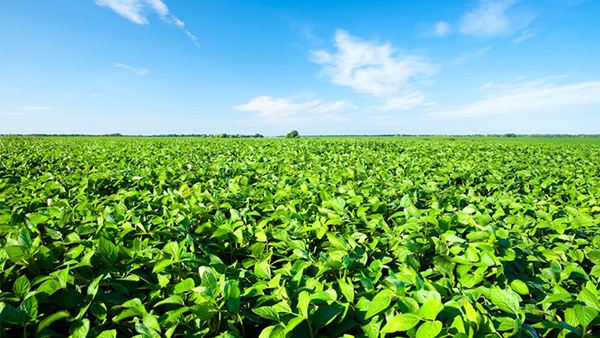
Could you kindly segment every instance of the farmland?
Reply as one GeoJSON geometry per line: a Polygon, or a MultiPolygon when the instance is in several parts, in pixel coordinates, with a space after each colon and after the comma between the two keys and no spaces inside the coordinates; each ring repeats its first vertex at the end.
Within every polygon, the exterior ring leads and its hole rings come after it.
{"type": "Polygon", "coordinates": [[[4,337],[260,337],[417,337],[600,337],[600,144],[480,140],[412,139],[397,138],[273,139],[33,138],[0,138],[0,334],[4,337]]]}

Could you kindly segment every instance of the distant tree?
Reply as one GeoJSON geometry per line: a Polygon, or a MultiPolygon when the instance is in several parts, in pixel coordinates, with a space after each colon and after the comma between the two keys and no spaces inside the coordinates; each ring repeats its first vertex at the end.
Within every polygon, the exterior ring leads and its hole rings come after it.
{"type": "Polygon", "coordinates": [[[298,132],[299,131],[293,130],[287,134],[286,137],[287,138],[299,138],[300,136],[298,132]]]}
{"type": "Polygon", "coordinates": [[[513,133],[506,133],[508,134],[504,134],[503,137],[508,137],[513,138],[518,137],[513,133]]]}

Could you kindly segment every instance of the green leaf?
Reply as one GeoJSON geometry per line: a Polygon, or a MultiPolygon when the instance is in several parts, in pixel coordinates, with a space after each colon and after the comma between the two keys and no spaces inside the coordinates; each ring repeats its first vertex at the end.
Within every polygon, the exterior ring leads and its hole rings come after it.
{"type": "Polygon", "coordinates": [[[13,290],[19,299],[24,299],[24,298],[29,292],[31,284],[30,283],[29,279],[24,275],[16,279],[16,280],[13,285],[13,290]]]}
{"type": "Polygon", "coordinates": [[[588,259],[597,265],[600,265],[600,250],[594,249],[592,250],[591,250],[587,253],[588,259]]]}
{"type": "Polygon", "coordinates": [[[192,278],[188,278],[183,281],[179,283],[175,286],[174,291],[175,294],[179,294],[187,292],[191,290],[195,287],[195,283],[193,279],[192,278]]]}
{"type": "Polygon", "coordinates": [[[383,311],[388,308],[392,300],[393,294],[390,290],[384,290],[375,295],[366,314],[365,319],[368,319],[383,311]]]}
{"type": "Polygon", "coordinates": [[[307,318],[303,317],[294,317],[285,324],[285,331],[286,335],[287,333],[292,331],[307,318]]]}
{"type": "Polygon", "coordinates": [[[34,256],[39,267],[44,270],[49,270],[53,269],[54,262],[54,258],[53,253],[50,249],[45,246],[40,246],[37,250],[37,251],[34,255],[34,256]]]}
{"type": "Polygon", "coordinates": [[[44,328],[48,327],[53,323],[59,320],[68,318],[70,317],[70,313],[66,311],[59,311],[49,315],[49,316],[40,321],[37,330],[38,333],[44,329],[44,328]]]}
{"type": "Polygon", "coordinates": [[[59,290],[63,288],[62,287],[59,281],[52,279],[44,282],[37,288],[36,293],[38,296],[39,300],[43,300],[47,298],[59,290]]]}
{"type": "Polygon", "coordinates": [[[98,252],[105,263],[110,266],[113,266],[117,260],[118,254],[118,250],[116,246],[109,240],[103,237],[101,237],[98,243],[98,252]]]}
{"type": "Polygon", "coordinates": [[[515,293],[511,291],[507,290],[497,289],[489,289],[488,294],[490,298],[491,303],[496,306],[503,311],[516,315],[518,311],[519,307],[519,296],[515,293]]]}
{"type": "Polygon", "coordinates": [[[361,327],[367,336],[367,337],[372,338],[376,338],[380,336],[380,328],[383,321],[383,320],[378,319],[378,317],[374,317],[368,324],[361,326],[361,327]]]}
{"type": "Polygon", "coordinates": [[[577,304],[573,307],[574,313],[575,315],[581,325],[585,328],[587,328],[593,320],[597,318],[599,313],[598,310],[595,309],[591,307],[585,306],[579,305],[581,304],[577,304]]]}
{"type": "Polygon", "coordinates": [[[347,283],[342,279],[338,279],[338,284],[342,293],[349,303],[353,303],[355,294],[354,291],[354,287],[352,283],[347,283]]]}
{"type": "Polygon", "coordinates": [[[93,302],[90,308],[90,312],[96,317],[101,320],[105,319],[107,315],[107,309],[104,303],[100,302],[93,302]]]}
{"type": "Polygon", "coordinates": [[[203,320],[207,320],[213,317],[218,311],[218,309],[212,304],[208,302],[202,302],[202,303],[191,306],[189,309],[192,313],[200,319],[203,320]]]}
{"type": "Polygon", "coordinates": [[[274,337],[272,338],[282,337],[281,334],[282,327],[278,325],[276,326],[269,326],[265,328],[262,330],[260,336],[259,334],[259,338],[267,338],[274,337]]]}
{"type": "Polygon", "coordinates": [[[143,317],[143,325],[159,333],[161,332],[161,330],[160,326],[156,317],[150,314],[145,314],[143,317]]]}
{"type": "Polygon", "coordinates": [[[344,307],[337,304],[333,304],[335,305],[330,305],[319,307],[311,317],[311,322],[316,329],[320,329],[330,324],[338,315],[344,311],[344,307]]]}
{"type": "Polygon", "coordinates": [[[444,309],[444,305],[436,298],[432,298],[425,301],[423,305],[418,309],[417,314],[420,318],[424,319],[435,320],[438,314],[444,309]]]}
{"type": "Polygon", "coordinates": [[[526,283],[518,279],[515,279],[510,285],[511,289],[518,293],[522,295],[529,295],[529,289],[526,283]]]}
{"type": "Polygon", "coordinates": [[[305,317],[309,316],[308,315],[308,309],[310,302],[310,298],[309,294],[305,291],[302,291],[298,296],[298,300],[297,307],[300,313],[301,314],[305,317]]]}
{"type": "Polygon", "coordinates": [[[399,314],[391,318],[381,330],[382,333],[391,333],[410,330],[418,324],[420,320],[418,316],[412,314],[406,313],[408,314],[399,314]]]}
{"type": "Polygon", "coordinates": [[[260,262],[254,266],[254,273],[258,278],[263,279],[270,279],[271,275],[271,271],[270,266],[267,262],[260,262]]]}
{"type": "Polygon", "coordinates": [[[28,315],[25,311],[18,309],[7,303],[0,302],[0,323],[9,324],[19,325],[23,325],[28,319],[28,315]]]}
{"type": "Polygon", "coordinates": [[[3,248],[8,256],[9,259],[15,263],[20,264],[21,264],[25,261],[30,257],[30,250],[28,247],[21,245],[10,245],[3,248]]]}
{"type": "Polygon", "coordinates": [[[27,298],[21,303],[20,308],[28,314],[28,316],[35,319],[37,317],[38,313],[38,302],[35,296],[31,296],[27,298]]]}
{"type": "Polygon", "coordinates": [[[153,268],[153,273],[159,273],[163,271],[164,269],[168,267],[174,263],[172,260],[168,259],[163,259],[155,264],[153,268]]]}
{"type": "Polygon", "coordinates": [[[87,319],[84,319],[76,321],[71,325],[69,330],[70,334],[69,338],[86,338],[90,328],[90,321],[87,319]]]}
{"type": "Polygon", "coordinates": [[[110,330],[107,330],[103,331],[98,335],[94,338],[117,338],[117,331],[114,329],[110,330]]]}
{"type": "Polygon", "coordinates": [[[600,299],[589,290],[585,287],[583,287],[577,298],[577,300],[583,301],[587,306],[594,308],[599,311],[600,311],[600,299]]]}
{"type": "Polygon", "coordinates": [[[433,338],[435,337],[441,332],[442,328],[442,323],[439,321],[428,321],[420,325],[416,333],[416,338],[433,338]]]}
{"type": "Polygon", "coordinates": [[[262,306],[264,307],[259,307],[251,310],[254,312],[254,313],[262,317],[270,320],[279,321],[280,318],[278,312],[271,306],[262,306]]]}

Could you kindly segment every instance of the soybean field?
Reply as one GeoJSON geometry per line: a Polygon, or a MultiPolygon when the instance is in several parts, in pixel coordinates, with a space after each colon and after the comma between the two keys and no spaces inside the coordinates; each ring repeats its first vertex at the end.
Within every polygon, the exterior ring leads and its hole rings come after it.
{"type": "Polygon", "coordinates": [[[497,142],[493,140],[381,138],[222,139],[107,137],[46,138],[40,137],[1,137],[0,142],[0,336],[5,337],[141,338],[168,337],[304,337],[308,338],[445,337],[600,337],[600,144],[548,142],[497,142]]]}

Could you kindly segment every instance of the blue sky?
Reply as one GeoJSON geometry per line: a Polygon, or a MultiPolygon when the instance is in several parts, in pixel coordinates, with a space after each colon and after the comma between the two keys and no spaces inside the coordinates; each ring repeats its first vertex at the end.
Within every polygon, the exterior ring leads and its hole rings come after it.
{"type": "Polygon", "coordinates": [[[523,133],[600,133],[600,0],[351,1],[63,0],[4,0],[0,5],[0,133],[100,133],[147,134],[174,133],[230,133],[280,135],[296,128],[301,134],[379,134],[398,133],[421,134],[523,133]]]}

